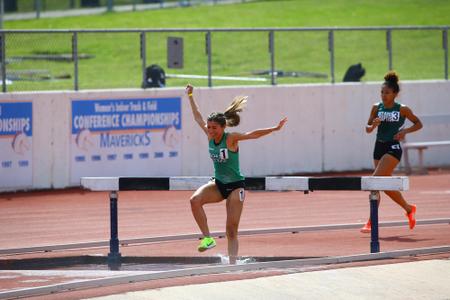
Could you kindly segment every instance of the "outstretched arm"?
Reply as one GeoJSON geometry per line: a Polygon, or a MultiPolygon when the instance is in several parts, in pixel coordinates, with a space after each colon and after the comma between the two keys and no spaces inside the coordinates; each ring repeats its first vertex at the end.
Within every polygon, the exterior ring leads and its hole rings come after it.
{"type": "Polygon", "coordinates": [[[194,119],[201,128],[205,133],[208,136],[206,123],[201,114],[199,110],[198,106],[193,97],[193,86],[189,84],[188,84],[186,88],[186,93],[188,96],[194,119]]]}
{"type": "Polygon", "coordinates": [[[278,125],[273,127],[260,129],[244,133],[233,133],[231,136],[233,142],[237,142],[241,140],[256,139],[271,133],[279,130],[284,126],[287,121],[286,117],[280,121],[278,125]]]}

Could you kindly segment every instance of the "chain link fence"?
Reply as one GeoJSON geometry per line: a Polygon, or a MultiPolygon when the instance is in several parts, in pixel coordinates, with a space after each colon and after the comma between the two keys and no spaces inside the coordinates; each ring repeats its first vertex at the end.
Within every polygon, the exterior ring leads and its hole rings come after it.
{"type": "Polygon", "coordinates": [[[436,79],[448,79],[448,26],[428,27],[350,28],[307,28],[213,29],[110,30],[82,30],[78,31],[64,30],[0,30],[1,66],[2,92],[54,90],[77,90],[96,89],[141,88],[145,79],[146,69],[153,64],[161,66],[166,74],[165,87],[180,87],[189,82],[197,86],[256,85],[341,82],[351,66],[361,64],[366,74],[350,81],[380,81],[387,70],[396,69],[403,80],[436,79]],[[182,60],[178,67],[173,68],[168,50],[170,38],[177,38],[182,44],[180,56],[182,60]]]}
{"type": "Polygon", "coordinates": [[[28,13],[34,13],[35,17],[39,18],[42,13],[56,11],[61,11],[90,8],[102,8],[107,11],[129,9],[137,9],[154,8],[177,7],[183,7],[197,5],[231,3],[251,1],[252,0],[0,0],[0,2],[3,1],[4,11],[7,14],[28,13]]]}

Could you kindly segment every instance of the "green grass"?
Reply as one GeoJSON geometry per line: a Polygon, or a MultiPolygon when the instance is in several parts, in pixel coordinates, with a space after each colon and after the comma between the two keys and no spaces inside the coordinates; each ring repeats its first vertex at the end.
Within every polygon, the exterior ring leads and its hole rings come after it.
{"type": "MultiPolygon", "coordinates": [[[[49,29],[150,28],[191,28],[326,27],[424,25],[450,25],[450,1],[444,0],[331,0],[313,1],[314,0],[258,1],[229,5],[201,6],[121,13],[105,13],[101,15],[4,22],[5,29],[49,29]]],[[[78,42],[79,52],[94,55],[92,59],[81,60],[79,64],[80,89],[139,87],[141,82],[141,62],[139,54],[139,33],[104,34],[80,33],[78,42]]],[[[301,71],[328,74],[326,79],[308,77],[288,78],[278,78],[278,84],[314,82],[330,82],[330,55],[328,51],[328,32],[275,32],[276,68],[287,71],[301,71]]],[[[270,68],[270,55],[268,51],[268,32],[237,32],[233,33],[215,32],[212,36],[212,65],[213,75],[240,76],[251,76],[253,70],[266,70],[270,68]]],[[[444,75],[444,56],[441,31],[393,31],[393,67],[399,72],[402,79],[442,79],[444,75]]],[[[205,53],[205,33],[147,33],[147,65],[154,63],[161,64],[167,73],[184,74],[207,74],[207,57],[205,53]],[[167,69],[166,42],[168,36],[184,37],[184,69],[167,69]]],[[[365,81],[381,80],[388,67],[385,31],[342,31],[335,33],[335,79],[339,82],[350,64],[361,62],[366,69],[365,81]]],[[[67,34],[12,34],[7,36],[7,58],[36,53],[71,53],[71,37],[67,34]]],[[[73,63],[64,62],[31,61],[14,61],[7,64],[7,70],[47,70],[53,75],[74,74],[73,63]]],[[[73,89],[73,79],[48,81],[18,81],[7,88],[13,91],[26,90],[73,89]]],[[[215,80],[212,85],[261,84],[265,83],[215,80]]],[[[168,86],[184,86],[187,80],[177,79],[167,79],[168,86]]],[[[207,86],[207,80],[190,80],[194,85],[207,86]]]]}

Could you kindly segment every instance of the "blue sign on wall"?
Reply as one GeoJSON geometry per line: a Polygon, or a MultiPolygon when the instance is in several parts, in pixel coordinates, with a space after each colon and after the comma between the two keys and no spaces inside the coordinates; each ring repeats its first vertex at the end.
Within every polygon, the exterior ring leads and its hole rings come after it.
{"type": "Polygon", "coordinates": [[[180,174],[181,168],[181,130],[182,126],[181,113],[181,98],[172,98],[115,99],[83,100],[72,100],[71,141],[71,181],[76,184],[81,176],[122,176],[129,175],[140,176],[148,175],[163,176],[180,174]]]}
{"type": "Polygon", "coordinates": [[[32,102],[0,102],[0,188],[6,188],[27,187],[32,185],[32,137],[33,131],[32,108],[32,102]]]}

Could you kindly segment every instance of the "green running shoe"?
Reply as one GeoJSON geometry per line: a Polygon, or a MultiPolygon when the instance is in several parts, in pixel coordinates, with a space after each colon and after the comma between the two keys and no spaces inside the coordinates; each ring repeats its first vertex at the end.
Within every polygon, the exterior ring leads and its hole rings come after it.
{"type": "Polygon", "coordinates": [[[203,252],[216,246],[216,242],[215,242],[214,238],[210,237],[204,237],[201,241],[198,247],[198,251],[201,252],[203,252]]]}

